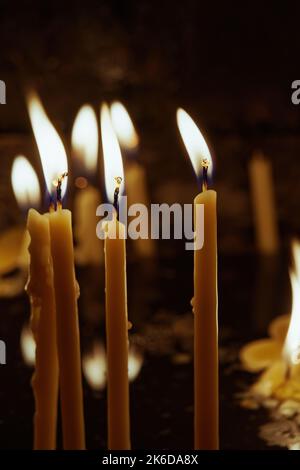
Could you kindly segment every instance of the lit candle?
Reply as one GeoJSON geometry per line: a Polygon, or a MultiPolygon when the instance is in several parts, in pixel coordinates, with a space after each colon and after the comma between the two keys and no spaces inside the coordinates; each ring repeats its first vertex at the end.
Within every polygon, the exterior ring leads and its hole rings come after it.
{"type": "MultiPolygon", "coordinates": [[[[34,427],[34,449],[56,449],[56,441],[57,409],[58,387],[58,366],[56,344],[56,326],[52,262],[51,257],[49,223],[47,215],[41,215],[34,209],[30,209],[28,214],[27,227],[30,238],[29,250],[30,258],[29,277],[27,285],[27,291],[30,299],[31,311],[31,327],[36,345],[35,354],[35,369],[32,379],[32,385],[35,402],[34,427]]],[[[12,185],[19,204],[29,207],[38,205],[40,200],[40,189],[38,180],[32,167],[24,157],[17,157],[14,162],[12,173],[12,185]]]]}
{"type": "Polygon", "coordinates": [[[49,221],[47,215],[40,215],[36,210],[30,209],[28,216],[27,226],[30,237],[30,243],[29,247],[30,259],[29,279],[27,285],[27,291],[30,299],[31,309],[31,325],[36,345],[36,353],[35,370],[32,380],[35,402],[34,429],[34,449],[56,449],[56,441],[58,385],[58,364],[56,342],[56,319],[53,276],[53,268],[51,256],[49,221]]]}
{"type": "Polygon", "coordinates": [[[97,117],[92,107],[88,105],[84,105],[79,111],[75,120],[72,132],[72,147],[76,165],[74,166],[81,172],[77,176],[75,183],[77,190],[74,200],[74,216],[75,222],[74,233],[77,244],[75,250],[75,260],[80,265],[90,264],[91,265],[97,265],[103,263],[103,241],[96,236],[96,210],[101,201],[100,191],[91,184],[97,172],[98,148],[98,140],[99,142],[97,117]]]}
{"type": "Polygon", "coordinates": [[[250,179],[252,202],[254,215],[257,249],[263,254],[270,255],[274,254],[278,251],[279,245],[278,224],[277,226],[275,203],[274,191],[272,173],[272,169],[270,161],[260,152],[256,152],[251,159],[249,166],[249,175],[250,179]]]}
{"type": "Polygon", "coordinates": [[[81,366],[79,328],[78,322],[77,299],[80,292],[75,278],[73,240],[71,214],[70,210],[62,209],[62,199],[66,189],[66,173],[68,166],[64,147],[56,131],[50,122],[37,95],[31,94],[28,101],[30,118],[40,155],[44,174],[49,194],[53,193],[53,182],[56,186],[56,203],[52,199],[51,212],[47,216],[49,222],[51,251],[53,266],[53,276],[56,313],[56,331],[59,372],[60,395],[64,449],[85,449],[85,443],[81,366]]]}
{"type": "Polygon", "coordinates": [[[105,180],[107,195],[110,202],[114,201],[116,208],[113,219],[106,224],[105,252],[105,280],[107,358],[108,374],[108,447],[112,450],[121,450],[130,449],[129,383],[128,378],[128,325],[127,302],[126,266],[125,227],[118,220],[118,196],[123,179],[123,165],[119,145],[113,130],[107,105],[103,104],[101,110],[101,130],[104,160],[105,180]]]}
{"type": "MultiPolygon", "coordinates": [[[[138,152],[139,139],[131,119],[125,107],[119,102],[114,102],[111,106],[111,116],[113,125],[122,149],[127,157],[125,165],[126,189],[128,207],[134,204],[143,204],[150,210],[150,202],[147,187],[146,175],[145,170],[141,164],[135,158],[138,152]]],[[[146,238],[138,238],[134,240],[134,244],[137,254],[141,257],[153,257],[155,254],[155,247],[154,240],[150,237],[146,238]]]]}
{"type": "MultiPolygon", "coordinates": [[[[14,158],[11,173],[11,182],[14,194],[19,207],[26,216],[29,208],[39,208],[41,201],[41,194],[40,187],[37,175],[33,167],[24,155],[19,155],[14,158]]],[[[18,268],[28,274],[29,255],[28,251],[29,241],[29,235],[24,224],[12,228],[3,233],[0,239],[0,275],[18,268]]]]}
{"type": "Polygon", "coordinates": [[[202,229],[197,222],[197,205],[204,204],[204,244],[202,248],[194,251],[194,296],[193,300],[194,322],[194,425],[195,449],[213,450],[219,448],[218,413],[218,331],[217,308],[217,228],[216,205],[216,192],[207,188],[207,174],[212,168],[212,162],[209,150],[202,135],[194,122],[184,110],[180,109],[177,112],[177,120],[180,132],[196,173],[198,176],[202,167],[203,177],[202,193],[196,196],[194,200],[195,225],[196,229],[195,239],[200,236],[198,229],[202,229]]]}

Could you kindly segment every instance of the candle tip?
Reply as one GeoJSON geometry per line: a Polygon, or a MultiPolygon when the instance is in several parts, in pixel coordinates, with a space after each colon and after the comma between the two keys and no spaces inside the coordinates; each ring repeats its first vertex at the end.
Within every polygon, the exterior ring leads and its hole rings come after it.
{"type": "Polygon", "coordinates": [[[64,179],[68,176],[68,172],[64,172],[58,178],[53,181],[53,184],[56,188],[56,200],[57,208],[61,208],[62,206],[62,184],[64,179]]]}
{"type": "Polygon", "coordinates": [[[118,176],[119,177],[115,177],[114,179],[116,183],[116,185],[114,195],[114,201],[113,205],[116,211],[117,215],[117,221],[119,218],[119,194],[120,186],[122,182],[122,177],[118,176]]]}
{"type": "Polygon", "coordinates": [[[201,162],[201,164],[203,172],[203,178],[202,187],[202,191],[206,191],[208,186],[208,175],[209,161],[207,158],[203,158],[201,162]]]}

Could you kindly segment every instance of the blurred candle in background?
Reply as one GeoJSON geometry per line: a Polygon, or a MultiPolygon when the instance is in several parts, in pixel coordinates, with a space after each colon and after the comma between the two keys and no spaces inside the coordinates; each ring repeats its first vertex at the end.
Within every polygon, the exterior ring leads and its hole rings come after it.
{"type": "Polygon", "coordinates": [[[100,192],[92,183],[97,181],[98,144],[99,138],[97,117],[92,107],[88,105],[84,105],[79,111],[75,119],[71,137],[73,154],[75,161],[75,168],[76,178],[75,180],[76,192],[74,200],[74,217],[75,221],[74,234],[76,242],[75,253],[75,261],[80,265],[97,265],[102,263],[104,259],[103,252],[103,241],[98,239],[96,232],[96,210],[101,201],[101,197],[100,192]]]}
{"type": "Polygon", "coordinates": [[[41,201],[41,196],[40,187],[39,183],[38,178],[34,169],[26,157],[21,155],[15,157],[12,168],[11,178],[13,190],[16,198],[21,209],[32,208],[39,208],[41,201]]]}
{"type": "Polygon", "coordinates": [[[195,239],[201,235],[199,231],[204,229],[204,243],[203,247],[194,251],[194,297],[192,301],[194,316],[194,429],[195,449],[208,450],[217,450],[219,446],[219,423],[218,362],[218,337],[217,296],[217,231],[216,192],[207,188],[207,174],[212,172],[212,159],[206,143],[200,131],[192,119],[183,109],[178,109],[177,114],[177,122],[183,140],[197,176],[203,172],[202,192],[195,197],[194,202],[195,239]],[[197,213],[196,206],[204,204],[204,228],[197,223],[197,213]]]}
{"type": "MultiPolygon", "coordinates": [[[[11,183],[16,200],[21,211],[26,215],[29,208],[39,208],[41,204],[41,193],[40,186],[36,172],[26,157],[20,155],[15,157],[12,167],[11,176],[11,183]]],[[[30,241],[28,232],[25,226],[15,227],[7,231],[3,236],[2,240],[3,244],[0,241],[0,274],[2,274],[2,269],[9,271],[18,267],[24,270],[28,268],[29,259],[28,246],[30,241]],[[4,243],[6,233],[7,243],[4,243]]]]}
{"type": "MultiPolygon", "coordinates": [[[[66,173],[68,169],[68,164],[65,149],[59,136],[49,119],[36,93],[31,93],[28,97],[28,104],[29,114],[34,134],[38,147],[45,179],[49,195],[52,195],[51,206],[51,212],[45,216],[49,222],[51,252],[53,267],[53,276],[56,317],[56,336],[59,370],[59,379],[63,437],[63,447],[67,450],[85,449],[85,438],[81,365],[79,328],[77,302],[79,294],[79,287],[75,278],[72,220],[71,211],[62,208],[62,202],[66,189],[66,173]],[[53,196],[53,185],[56,185],[56,202],[53,196]]],[[[40,247],[40,256],[42,256],[46,246],[44,241],[40,247]]],[[[45,277],[42,282],[46,282],[45,277]]]]}
{"type": "MultiPolygon", "coordinates": [[[[26,230],[25,223],[19,225],[13,226],[0,235],[0,297],[11,297],[20,294],[23,290],[27,279],[29,258],[28,248],[29,242],[29,236],[26,230]],[[13,275],[7,276],[10,272],[13,275]]],[[[25,219],[27,211],[30,207],[39,207],[41,203],[41,195],[39,182],[35,170],[26,158],[20,155],[14,158],[11,174],[11,182],[14,194],[21,212],[23,213],[25,219]]]]}
{"type": "MultiPolygon", "coordinates": [[[[107,366],[108,392],[108,449],[113,450],[125,450],[131,448],[130,435],[129,392],[128,367],[128,325],[127,302],[126,259],[126,246],[125,241],[126,233],[125,226],[119,222],[116,209],[112,220],[106,223],[106,236],[104,245],[105,249],[105,282],[106,316],[107,366]]],[[[112,124],[108,106],[104,103],[101,108],[101,131],[104,163],[105,183],[107,196],[110,203],[114,202],[116,189],[122,195],[124,172],[120,148],[112,124]]]]}
{"type": "Polygon", "coordinates": [[[277,219],[275,203],[274,188],[272,174],[272,169],[271,162],[266,158],[262,152],[254,152],[249,165],[249,173],[254,219],[256,238],[257,249],[261,254],[270,255],[277,254],[279,247],[279,240],[277,219]]]}
{"type": "MultiPolygon", "coordinates": [[[[20,155],[15,157],[12,167],[11,178],[13,191],[19,206],[22,211],[26,215],[29,208],[39,208],[41,204],[41,193],[40,186],[36,172],[26,157],[20,155]]],[[[29,240],[28,233],[24,225],[24,228],[20,227],[20,237],[22,233],[22,240],[17,240],[21,243],[17,246],[19,252],[17,265],[22,268],[27,269],[29,258],[28,250],[29,240]]],[[[5,255],[6,260],[13,253],[8,250],[5,255]]],[[[10,235],[11,247],[13,250],[13,237],[10,235]]],[[[4,262],[4,257],[1,257],[1,263],[4,262]]]]}
{"type": "MultiPolygon", "coordinates": [[[[113,126],[118,138],[121,147],[126,158],[125,161],[126,191],[128,208],[133,204],[138,203],[146,206],[150,211],[150,200],[147,188],[146,172],[142,165],[137,160],[139,139],[131,119],[124,105],[119,102],[113,102],[111,106],[111,115],[113,126]]],[[[147,258],[155,256],[155,244],[151,237],[145,239],[139,238],[133,241],[138,256],[147,258]]]]}

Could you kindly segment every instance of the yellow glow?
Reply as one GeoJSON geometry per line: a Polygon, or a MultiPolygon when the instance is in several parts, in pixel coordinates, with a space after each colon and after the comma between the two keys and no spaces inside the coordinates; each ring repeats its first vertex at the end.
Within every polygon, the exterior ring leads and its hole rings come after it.
{"type": "Polygon", "coordinates": [[[24,326],[21,333],[20,341],[20,345],[23,359],[26,365],[31,367],[35,365],[36,344],[34,339],[33,334],[29,326],[28,325],[24,325],[24,326]]]}
{"type": "Polygon", "coordinates": [[[114,102],[111,106],[111,115],[113,126],[114,128],[121,146],[128,149],[133,149],[137,147],[139,142],[138,136],[136,132],[132,121],[126,109],[122,103],[118,102],[114,102]]]}
{"type": "Polygon", "coordinates": [[[188,113],[181,108],[177,109],[177,122],[179,130],[187,151],[192,163],[194,170],[197,176],[199,176],[201,171],[202,165],[203,160],[205,159],[209,162],[208,172],[209,176],[212,172],[212,167],[213,167],[211,155],[209,149],[203,136],[199,129],[188,113]]]}
{"type": "Polygon", "coordinates": [[[98,154],[98,140],[99,142],[97,117],[92,107],[88,105],[83,105],[79,111],[75,119],[72,131],[71,141],[75,156],[77,158],[81,161],[84,167],[88,172],[93,173],[96,171],[98,154]]]}
{"type": "Polygon", "coordinates": [[[17,156],[14,160],[12,168],[11,177],[11,181],[14,193],[18,203],[20,207],[28,209],[32,207],[39,207],[41,198],[40,187],[39,182],[35,171],[32,166],[27,159],[23,156],[17,156]]]}
{"type": "MultiPolygon", "coordinates": [[[[105,388],[107,381],[107,362],[104,346],[100,343],[95,343],[92,351],[88,354],[84,355],[82,362],[83,372],[84,376],[90,387],[94,390],[101,390],[105,388]]],[[[143,355],[136,347],[130,346],[128,357],[128,377],[131,382],[137,378],[141,370],[143,363],[143,355]]]]}
{"type": "Polygon", "coordinates": [[[84,189],[88,186],[88,182],[86,178],[84,177],[77,177],[75,180],[75,186],[79,189],[84,189]]]}
{"type": "Polygon", "coordinates": [[[101,343],[96,343],[91,353],[84,356],[82,361],[83,371],[85,378],[92,389],[97,390],[101,390],[105,388],[106,382],[107,367],[106,364],[106,356],[104,348],[101,343]]]}
{"type": "Polygon", "coordinates": [[[101,132],[104,164],[105,184],[108,200],[113,203],[115,187],[115,177],[121,177],[122,181],[120,189],[120,193],[121,195],[124,187],[124,174],[122,158],[119,144],[112,125],[109,109],[105,102],[101,107],[100,119],[101,123],[101,132]]]}
{"type": "Polygon", "coordinates": [[[141,370],[143,363],[143,356],[140,350],[133,346],[131,346],[129,350],[128,359],[128,377],[131,382],[135,380],[138,376],[141,370]]]}
{"type": "MultiPolygon", "coordinates": [[[[35,92],[31,92],[27,98],[28,107],[30,119],[41,160],[44,175],[47,187],[50,194],[53,194],[53,181],[57,180],[62,174],[68,171],[68,165],[67,158],[64,146],[57,132],[50,121],[38,96],[35,92]]],[[[67,184],[67,180],[65,177],[62,187],[62,197],[65,193],[67,184]]]]}
{"type": "Polygon", "coordinates": [[[283,350],[284,354],[291,363],[294,364],[300,363],[300,243],[297,241],[293,241],[292,246],[293,262],[293,266],[290,270],[290,278],[292,290],[292,305],[291,318],[283,350]]]}

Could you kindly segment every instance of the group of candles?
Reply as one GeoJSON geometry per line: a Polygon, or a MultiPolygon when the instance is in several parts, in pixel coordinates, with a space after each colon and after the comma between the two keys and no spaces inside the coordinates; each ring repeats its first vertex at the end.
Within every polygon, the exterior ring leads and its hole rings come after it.
{"type": "MultiPolygon", "coordinates": [[[[78,114],[72,131],[72,147],[77,157],[85,159],[86,177],[77,178],[76,185],[83,189],[75,195],[75,238],[78,243],[74,253],[71,211],[62,208],[66,188],[68,166],[66,154],[63,144],[50,121],[37,95],[33,93],[28,97],[29,115],[39,152],[50,201],[49,212],[41,215],[34,209],[29,210],[27,224],[30,240],[30,265],[27,289],[31,304],[31,323],[36,343],[36,366],[32,382],[35,400],[34,433],[34,449],[56,449],[57,410],[58,392],[60,396],[64,449],[85,449],[85,438],[82,388],[80,342],[77,305],[79,287],[75,278],[74,255],[78,262],[99,263],[105,258],[106,335],[107,353],[108,413],[108,449],[130,449],[130,426],[128,368],[128,336],[125,227],[118,219],[117,203],[113,219],[107,223],[104,244],[96,237],[96,209],[100,202],[100,191],[88,181],[96,167],[95,158],[98,154],[98,139],[90,140],[91,133],[97,136],[98,130],[97,118],[91,107],[85,105],[78,114]]],[[[197,176],[202,173],[202,192],[193,199],[197,218],[196,204],[204,204],[204,246],[194,252],[194,296],[192,300],[194,320],[194,444],[196,449],[219,449],[218,410],[218,339],[217,304],[217,227],[216,192],[207,188],[208,176],[212,171],[212,159],[204,138],[192,119],[182,108],[177,113],[177,125],[197,176]]],[[[101,108],[100,119],[106,191],[109,202],[116,202],[124,183],[124,173],[120,147],[129,153],[135,153],[138,145],[138,137],[127,112],[120,103],[114,103],[110,108],[104,103],[101,108]]],[[[130,204],[137,202],[149,205],[144,170],[134,159],[125,166],[127,196],[130,204]]],[[[135,247],[141,256],[152,257],[156,249],[152,239],[138,239],[135,247]]],[[[15,193],[20,185],[27,199],[36,207],[36,200],[30,200],[30,185],[38,183],[29,179],[24,180],[24,168],[21,164],[22,184],[16,176],[15,193]]],[[[254,164],[253,175],[262,174],[254,164]]],[[[260,223],[266,223],[262,216],[260,223]]]]}
{"type": "MultiPolygon", "coordinates": [[[[82,387],[80,343],[77,304],[79,289],[75,277],[73,237],[71,211],[62,208],[63,199],[66,189],[66,180],[68,168],[65,149],[56,131],[50,122],[37,95],[33,93],[28,96],[29,115],[39,151],[50,200],[49,212],[41,215],[34,208],[28,211],[27,228],[30,238],[29,250],[30,256],[29,278],[27,288],[31,304],[31,323],[36,345],[36,365],[32,383],[35,400],[34,431],[34,449],[55,449],[56,443],[58,390],[60,394],[63,438],[63,448],[68,449],[85,449],[85,437],[82,387]]],[[[125,227],[118,221],[117,212],[106,227],[107,235],[104,243],[106,283],[105,293],[106,303],[106,326],[108,393],[108,445],[110,449],[130,449],[129,389],[128,384],[128,330],[126,274],[125,227]],[[117,237],[110,236],[110,231],[117,228],[117,237]]],[[[135,131],[124,107],[115,102],[110,110],[106,104],[102,104],[100,124],[102,136],[103,152],[106,156],[104,164],[108,199],[112,201],[124,178],[123,166],[119,144],[112,122],[117,120],[121,112],[123,116],[119,140],[126,129],[134,137],[135,131]],[[129,130],[128,123],[133,127],[129,130]]],[[[77,217],[77,229],[78,245],[77,258],[80,263],[101,263],[103,248],[96,236],[96,209],[100,202],[100,193],[95,187],[87,186],[87,178],[81,177],[77,183],[84,189],[75,197],[75,210],[77,217]]],[[[97,120],[92,108],[85,105],[78,114],[72,133],[72,144],[79,158],[84,157],[89,170],[95,170],[90,163],[95,161],[98,154],[98,143],[95,137],[98,132],[97,120]],[[94,141],[88,140],[94,132],[94,141]]],[[[133,162],[129,170],[133,181],[139,180],[139,190],[144,203],[148,204],[143,167],[133,162]]],[[[154,245],[146,239],[136,247],[140,256],[146,258],[154,254],[154,245]]],[[[140,197],[134,184],[128,194],[132,201],[140,197]]],[[[30,191],[30,187],[25,186],[25,197],[30,191]]],[[[135,136],[134,149],[139,144],[135,136]]],[[[16,164],[22,164],[19,158],[16,164]]]]}

